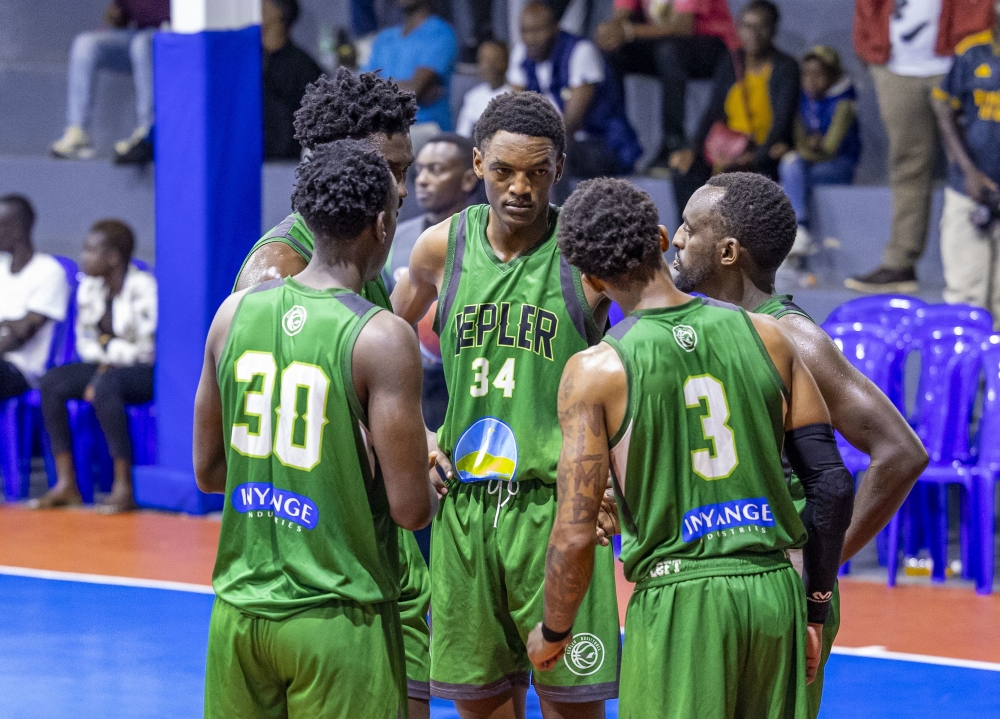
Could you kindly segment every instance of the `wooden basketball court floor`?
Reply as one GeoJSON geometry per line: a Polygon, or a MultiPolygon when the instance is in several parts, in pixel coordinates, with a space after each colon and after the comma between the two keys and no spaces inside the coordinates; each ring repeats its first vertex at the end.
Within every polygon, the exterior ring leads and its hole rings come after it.
{"type": "MultiPolygon", "coordinates": [[[[17,505],[0,506],[0,718],[201,717],[205,649],[212,598],[210,580],[219,528],[218,520],[147,512],[105,518],[87,509],[34,512],[17,505]]],[[[910,717],[1000,718],[1000,593],[984,598],[963,587],[908,585],[889,590],[884,584],[848,579],[841,581],[843,625],[827,670],[822,719],[910,717]]],[[[450,703],[434,700],[431,716],[440,719],[457,717],[450,703]]],[[[631,588],[621,575],[619,563],[619,602],[622,621],[631,588]]],[[[608,717],[617,717],[617,705],[609,702],[608,717]]],[[[534,703],[528,716],[539,716],[534,703]]]]}

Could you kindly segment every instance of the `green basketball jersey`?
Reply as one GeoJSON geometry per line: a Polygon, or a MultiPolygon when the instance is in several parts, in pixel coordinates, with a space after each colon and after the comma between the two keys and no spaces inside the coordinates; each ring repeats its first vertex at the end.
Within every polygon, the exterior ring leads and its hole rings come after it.
{"type": "MultiPolygon", "coordinates": [[[[288,216],[280,223],[269,231],[254,244],[244,260],[237,278],[242,274],[243,269],[249,259],[260,247],[274,242],[278,242],[288,245],[308,263],[312,257],[314,249],[314,237],[301,215],[296,212],[288,216]]],[[[392,309],[387,288],[381,276],[363,285],[361,296],[380,307],[391,311],[392,309]]]]}
{"type": "Polygon", "coordinates": [[[213,585],[218,597],[249,614],[277,620],[337,598],[365,604],[397,599],[399,592],[397,529],[390,516],[385,487],[370,450],[364,425],[368,421],[354,390],[351,367],[353,348],[361,330],[379,308],[348,290],[313,290],[289,278],[260,284],[244,296],[236,312],[218,366],[228,471],[225,503],[213,585]]]}
{"type": "Polygon", "coordinates": [[[452,217],[443,286],[436,320],[449,396],[446,418],[437,435],[440,448],[452,459],[457,477],[464,482],[538,479],[554,485],[561,440],[557,411],[557,390],[565,364],[572,355],[599,340],[599,334],[583,292],[580,274],[565,261],[556,244],[557,207],[550,210],[550,233],[534,249],[506,263],[500,261],[485,236],[490,206],[479,204],[452,217]]]}
{"type": "Polygon", "coordinates": [[[627,373],[629,397],[626,418],[611,441],[614,475],[622,522],[622,553],[626,575],[632,582],[681,572],[685,560],[719,559],[736,554],[765,554],[803,545],[807,535],[787,489],[780,458],[784,434],[785,385],[746,313],[734,306],[699,297],[681,306],[637,311],[613,327],[604,339],[618,352],[627,373]]]}
{"type": "MultiPolygon", "coordinates": [[[[785,295],[774,295],[754,309],[754,313],[769,315],[777,319],[790,315],[800,316],[814,323],[814,319],[793,302],[792,295],[785,295]]],[[[805,492],[797,476],[793,473],[785,455],[783,451],[782,458],[784,470],[793,499],[800,514],[805,508],[805,492]]]]}

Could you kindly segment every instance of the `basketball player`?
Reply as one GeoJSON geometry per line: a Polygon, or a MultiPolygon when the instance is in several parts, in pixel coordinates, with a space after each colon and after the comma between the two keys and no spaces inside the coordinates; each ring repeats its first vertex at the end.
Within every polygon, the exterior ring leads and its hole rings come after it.
{"type": "Polygon", "coordinates": [[[534,666],[546,670],[586,641],[576,625],[577,608],[591,578],[598,513],[610,464],[623,525],[622,557],[627,577],[637,585],[626,618],[619,714],[634,719],[667,717],[805,719],[807,684],[819,663],[821,626],[827,614],[853,500],[853,482],[838,453],[826,406],[805,366],[775,320],[678,291],[662,254],[670,242],[649,196],[623,180],[601,179],[582,183],[568,200],[561,219],[558,245],[594,291],[604,293],[629,313],[598,345],[574,356],[566,365],[559,388],[559,416],[563,439],[558,471],[559,512],[548,544],[544,622],[533,631],[528,647],[534,666]],[[807,504],[801,520],[786,484],[781,459],[782,443],[802,481],[807,504]],[[806,589],[789,561],[787,549],[804,546],[806,589]]]}
{"type": "MultiPolygon", "coordinates": [[[[776,318],[795,345],[829,407],[833,426],[853,445],[871,457],[871,463],[858,490],[852,522],[847,534],[842,561],[847,561],[882,530],[900,506],[927,463],[927,453],[910,426],[884,394],[850,364],[831,339],[788,295],[775,295],[775,273],[793,245],[796,229],[794,211],[779,185],[759,174],[733,173],[716,176],[693,196],[684,212],[684,223],[674,237],[676,284],[682,291],[695,291],[776,318]]],[[[817,680],[809,687],[810,715],[813,719],[819,714],[825,664],[839,627],[839,592],[835,590],[832,610],[825,625],[823,660],[817,680]]],[[[801,488],[793,478],[792,490],[801,509],[801,488]]]]}
{"type": "MultiPolygon", "coordinates": [[[[296,114],[296,136],[307,150],[312,151],[326,143],[347,138],[362,140],[386,159],[396,183],[400,206],[407,193],[404,177],[414,157],[408,130],[414,121],[417,107],[413,94],[400,91],[395,84],[367,73],[356,76],[341,67],[332,79],[325,76],[310,85],[296,114]]],[[[430,604],[430,582],[426,564],[412,533],[401,529],[399,539],[402,584],[400,606],[406,650],[411,719],[427,719],[429,712],[430,634],[426,619],[430,604]]],[[[251,287],[267,280],[292,276],[303,270],[313,254],[314,235],[298,212],[293,212],[255,244],[245,260],[233,291],[251,287]]],[[[365,284],[361,293],[364,298],[391,311],[388,292],[380,275],[365,284]]]]}
{"type": "MultiPolygon", "coordinates": [[[[530,630],[541,619],[544,572],[544,542],[556,514],[555,472],[560,444],[556,406],[557,381],[568,358],[600,338],[592,310],[605,298],[585,291],[578,274],[563,258],[554,239],[559,210],[548,204],[549,191],[563,171],[565,132],[560,115],[542,95],[528,92],[500,96],[491,102],[476,125],[474,169],[484,181],[489,205],[473,206],[425,232],[414,245],[408,271],[398,281],[392,297],[395,311],[408,322],[415,322],[440,295],[437,318],[449,398],[445,421],[431,447],[447,477],[447,492],[432,527],[431,562],[432,612],[431,693],[454,701],[461,717],[523,717],[530,666],[524,645],[530,630]]],[[[578,663],[568,661],[534,681],[545,717],[604,717],[604,700],[617,695],[619,630],[611,549],[599,549],[593,584],[583,604],[577,629],[588,632],[598,653],[578,663]]]]}
{"type": "Polygon", "coordinates": [[[196,399],[194,461],[199,488],[227,494],[213,583],[217,598],[210,627],[205,704],[207,717],[333,716],[394,718],[405,709],[405,661],[396,599],[399,593],[397,525],[413,530],[427,525],[437,508],[437,496],[425,473],[427,450],[420,414],[420,361],[416,339],[409,325],[357,295],[363,284],[377,276],[388,254],[398,209],[397,189],[384,159],[358,141],[340,141],[319,149],[298,170],[293,203],[315,236],[315,250],[307,268],[293,278],[273,280],[231,296],[220,308],[209,332],[204,368],[196,399]]]}

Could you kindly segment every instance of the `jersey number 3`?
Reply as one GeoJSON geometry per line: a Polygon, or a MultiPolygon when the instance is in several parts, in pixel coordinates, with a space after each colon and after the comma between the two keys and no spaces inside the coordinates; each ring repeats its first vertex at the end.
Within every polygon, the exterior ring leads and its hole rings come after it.
{"type": "Polygon", "coordinates": [[[277,432],[272,431],[272,404],[277,368],[274,356],[270,352],[247,351],[235,362],[235,378],[238,383],[251,383],[256,376],[263,377],[259,391],[247,390],[244,394],[244,415],[257,418],[257,431],[251,431],[249,424],[233,422],[231,444],[239,453],[249,457],[265,459],[273,452],[283,465],[308,472],[320,462],[323,429],[328,421],[325,412],[330,381],[321,368],[311,364],[292,362],[281,372],[281,392],[277,409],[277,432]],[[300,397],[303,390],[305,395],[304,408],[300,414],[300,397]]]}
{"type": "Polygon", "coordinates": [[[718,379],[709,375],[689,376],[684,384],[684,395],[687,408],[700,408],[702,399],[706,400],[707,413],[700,416],[704,438],[712,443],[714,450],[706,449],[698,449],[691,452],[692,467],[695,474],[706,480],[716,480],[729,477],[739,463],[733,431],[728,424],[730,414],[724,386],[718,379]]]}

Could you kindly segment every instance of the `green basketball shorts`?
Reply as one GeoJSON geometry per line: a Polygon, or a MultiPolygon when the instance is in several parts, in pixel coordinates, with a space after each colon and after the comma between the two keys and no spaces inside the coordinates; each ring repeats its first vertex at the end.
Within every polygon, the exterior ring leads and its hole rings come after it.
{"type": "MultiPolygon", "coordinates": [[[[543,592],[546,551],[556,512],[556,488],[540,481],[463,483],[452,479],[432,526],[431,557],[432,621],[431,694],[450,700],[475,700],[494,696],[528,684],[531,668],[525,645],[529,633],[543,618],[543,592]]],[[[554,671],[534,674],[533,681],[540,698],[557,702],[588,702],[615,698],[618,693],[620,638],[612,548],[597,547],[593,578],[573,628],[574,639],[554,671]]]]}
{"type": "Polygon", "coordinates": [[[422,700],[430,700],[429,678],[430,672],[430,657],[429,650],[430,634],[427,617],[430,606],[430,579],[427,566],[412,532],[399,529],[399,552],[401,576],[401,593],[398,601],[406,659],[407,691],[410,698],[422,700]]]}
{"type": "Polygon", "coordinates": [[[347,601],[332,601],[279,621],[250,616],[217,598],[211,616],[206,673],[205,719],[280,719],[300,717],[395,719],[407,715],[402,639],[395,601],[365,606],[347,601]]]}
{"type": "MultiPolygon", "coordinates": [[[[778,568],[736,567],[733,574],[705,576],[668,583],[653,581],[638,584],[627,611],[623,654],[619,715],[631,719],[655,719],[681,717],[688,719],[807,719],[805,658],[806,648],[806,601],[801,579],[790,565],[778,568]]],[[[683,577],[683,565],[694,560],[680,560],[683,577]]]]}

